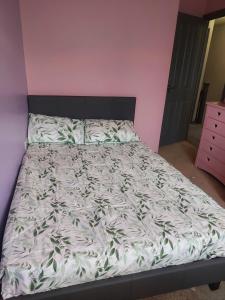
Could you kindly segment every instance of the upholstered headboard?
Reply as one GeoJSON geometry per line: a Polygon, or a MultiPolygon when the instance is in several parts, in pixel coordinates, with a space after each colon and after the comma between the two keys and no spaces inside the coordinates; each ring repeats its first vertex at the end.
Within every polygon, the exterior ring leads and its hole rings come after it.
{"type": "Polygon", "coordinates": [[[56,116],[67,117],[77,119],[101,119],[134,120],[135,111],[136,99],[135,97],[109,97],[87,96],[60,96],[28,95],[28,110],[30,113],[41,114],[52,116],[56,116]]]}

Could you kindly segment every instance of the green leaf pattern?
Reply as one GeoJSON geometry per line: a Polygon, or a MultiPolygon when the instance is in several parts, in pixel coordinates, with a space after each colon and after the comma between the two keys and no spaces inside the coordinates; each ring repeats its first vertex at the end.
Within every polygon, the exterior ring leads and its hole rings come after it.
{"type": "Polygon", "coordinates": [[[219,256],[225,256],[225,210],[158,155],[139,142],[116,144],[84,145],[36,143],[29,146],[24,158],[9,215],[4,238],[1,267],[3,276],[2,281],[2,294],[4,299],[20,295],[37,293],[90,281],[117,276],[205,259],[209,259],[219,256]]]}
{"type": "Polygon", "coordinates": [[[99,119],[99,120],[88,119],[86,120],[85,121],[85,144],[89,144],[110,143],[120,143],[135,142],[139,141],[139,136],[135,133],[132,121],[124,120],[103,120],[99,119]]]}
{"type": "Polygon", "coordinates": [[[60,117],[55,117],[29,113],[28,137],[28,144],[37,143],[54,143],[75,144],[84,144],[84,121],[75,119],[64,118],[60,117]]]}

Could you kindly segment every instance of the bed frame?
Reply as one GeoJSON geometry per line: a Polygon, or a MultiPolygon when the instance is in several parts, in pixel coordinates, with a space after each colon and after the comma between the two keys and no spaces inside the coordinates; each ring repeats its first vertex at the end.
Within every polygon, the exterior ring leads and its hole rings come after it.
{"type": "MultiPolygon", "coordinates": [[[[89,300],[124,300],[142,298],[159,294],[206,284],[213,290],[219,288],[219,282],[225,280],[225,258],[214,258],[216,259],[198,261],[177,266],[168,267],[117,277],[90,282],[37,294],[17,297],[10,299],[21,300],[89,300]]],[[[28,96],[28,109],[30,113],[35,113],[84,119],[85,118],[120,119],[134,120],[136,98],[132,97],[106,97],[62,96],[28,96]]]]}
{"type": "Polygon", "coordinates": [[[85,96],[28,96],[28,110],[30,113],[41,114],[52,116],[56,116],[72,118],[77,119],[104,119],[127,120],[134,120],[136,99],[135,97],[107,97],[85,96]]]}

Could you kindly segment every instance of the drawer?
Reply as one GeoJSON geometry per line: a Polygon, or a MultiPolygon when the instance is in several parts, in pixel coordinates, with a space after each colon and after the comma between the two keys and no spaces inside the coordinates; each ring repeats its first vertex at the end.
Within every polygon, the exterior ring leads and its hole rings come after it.
{"type": "Polygon", "coordinates": [[[221,107],[215,107],[208,105],[207,108],[207,112],[206,116],[209,117],[210,117],[217,120],[225,123],[225,110],[220,108],[221,107]]]}
{"type": "Polygon", "coordinates": [[[209,130],[205,129],[203,129],[202,138],[203,139],[208,141],[212,144],[217,146],[218,147],[223,148],[221,149],[225,150],[225,137],[223,137],[209,130]]]}
{"type": "Polygon", "coordinates": [[[225,177],[225,163],[223,163],[215,158],[210,154],[206,152],[202,151],[198,154],[200,155],[200,159],[204,164],[204,165],[208,167],[212,170],[214,170],[220,175],[225,177]]]}
{"type": "Polygon", "coordinates": [[[217,171],[213,169],[206,163],[202,160],[200,159],[197,166],[201,169],[204,170],[214,176],[221,182],[225,185],[225,176],[223,176],[217,172],[217,171]]]}
{"type": "Polygon", "coordinates": [[[224,137],[225,137],[225,123],[215,120],[209,117],[206,120],[206,125],[205,125],[207,129],[211,130],[216,133],[224,137]]]}
{"type": "MultiPolygon", "coordinates": [[[[208,141],[203,139],[201,142],[200,147],[200,151],[202,151],[202,150],[206,152],[219,161],[223,162],[225,165],[225,148],[224,150],[220,148],[219,148],[213,144],[208,141]]],[[[224,172],[225,174],[225,169],[224,172]]]]}

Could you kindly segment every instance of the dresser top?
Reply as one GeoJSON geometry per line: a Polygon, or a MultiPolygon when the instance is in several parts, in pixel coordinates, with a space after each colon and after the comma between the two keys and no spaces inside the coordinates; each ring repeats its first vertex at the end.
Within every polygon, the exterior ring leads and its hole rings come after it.
{"type": "Polygon", "coordinates": [[[217,108],[224,109],[225,111],[225,103],[219,102],[207,102],[207,106],[212,106],[217,108]]]}

